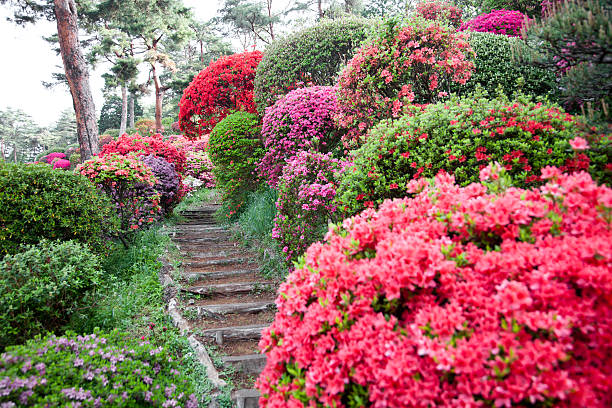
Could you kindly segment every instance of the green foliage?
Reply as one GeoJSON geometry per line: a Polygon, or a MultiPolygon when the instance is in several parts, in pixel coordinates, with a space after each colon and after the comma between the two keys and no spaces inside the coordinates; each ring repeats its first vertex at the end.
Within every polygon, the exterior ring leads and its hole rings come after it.
{"type": "Polygon", "coordinates": [[[74,241],[56,242],[43,240],[35,246],[25,247],[23,252],[13,255],[7,255],[0,263],[0,349],[13,344],[21,343],[37,334],[59,329],[69,320],[72,313],[82,306],[85,293],[97,286],[100,281],[100,261],[86,246],[74,241]]]}
{"type": "Polygon", "coordinates": [[[34,244],[45,238],[52,240],[77,240],[88,245],[97,253],[105,248],[104,234],[113,232],[117,227],[117,220],[114,214],[114,209],[105,195],[101,193],[84,177],[69,172],[57,171],[46,165],[20,165],[2,164],[0,168],[0,245],[0,256],[17,253],[20,244],[34,244]]]}
{"type": "Polygon", "coordinates": [[[515,10],[527,15],[530,17],[539,17],[542,10],[541,4],[543,0],[483,0],[481,7],[481,13],[488,13],[494,10],[515,10]]]}
{"type": "Polygon", "coordinates": [[[87,406],[122,406],[139,407],[160,406],[171,401],[187,407],[198,407],[198,402],[180,364],[180,360],[170,354],[166,349],[148,341],[140,342],[117,330],[107,334],[98,331],[83,337],[70,332],[64,337],[49,336],[30,340],[26,345],[9,348],[0,365],[0,376],[10,381],[0,399],[1,405],[14,406],[16,402],[23,404],[24,393],[28,406],[42,407],[49,406],[76,406],[75,402],[81,401],[87,406]],[[28,381],[33,382],[31,387],[27,387],[28,381]]]}
{"type": "Polygon", "coordinates": [[[228,116],[216,125],[210,135],[209,144],[209,156],[215,166],[213,170],[218,187],[222,190],[222,198],[227,207],[227,217],[231,217],[241,212],[249,192],[253,191],[257,188],[259,180],[256,174],[256,166],[263,156],[264,150],[260,138],[261,128],[258,118],[255,114],[244,112],[236,112],[228,116]]]}
{"type": "Polygon", "coordinates": [[[339,20],[323,20],[316,25],[292,34],[281,40],[276,41],[267,48],[263,58],[257,68],[254,93],[258,112],[263,115],[266,107],[273,105],[277,99],[297,87],[312,85],[335,85],[340,69],[352,56],[355,50],[366,37],[371,24],[367,19],[353,17],[347,17],[339,20]]]}
{"type": "Polygon", "coordinates": [[[8,108],[0,111],[0,145],[1,143],[0,158],[4,161],[25,162],[31,160],[35,155],[35,150],[43,141],[41,129],[36,125],[31,117],[20,109],[8,108]]]}
{"type": "Polygon", "coordinates": [[[396,121],[384,121],[372,130],[365,144],[353,153],[355,167],[345,172],[338,190],[339,208],[352,215],[369,206],[378,205],[385,199],[405,196],[408,181],[421,177],[433,177],[441,170],[453,174],[458,184],[464,186],[470,183],[479,181],[479,170],[489,162],[499,162],[513,178],[516,187],[525,187],[539,183],[540,169],[546,166],[556,166],[566,170],[577,170],[588,169],[601,180],[610,179],[609,171],[604,170],[608,160],[605,153],[609,148],[609,142],[602,141],[600,146],[587,132],[585,128],[577,119],[557,108],[531,102],[527,100],[510,101],[503,96],[487,101],[480,93],[473,96],[427,106],[423,111],[412,116],[404,116],[396,121]],[[589,141],[593,149],[585,151],[590,158],[574,152],[568,142],[578,135],[589,141]]]}
{"type": "MultiPolygon", "coordinates": [[[[100,134],[108,134],[116,138],[119,136],[119,129],[121,122],[121,116],[122,102],[121,98],[115,95],[107,95],[105,99],[104,103],[101,109],[100,116],[98,123],[99,131],[100,134]],[[116,130],[116,134],[110,132],[112,130],[116,130]]],[[[134,116],[137,117],[142,116],[143,110],[137,98],[134,101],[134,116]]]]}
{"type": "Polygon", "coordinates": [[[483,87],[489,94],[494,95],[500,88],[507,95],[513,95],[518,91],[537,96],[545,96],[554,97],[556,87],[554,74],[547,70],[530,65],[513,58],[513,49],[526,47],[523,41],[519,38],[485,32],[470,32],[469,42],[476,54],[474,59],[475,69],[470,79],[463,85],[456,83],[451,83],[451,91],[463,95],[473,92],[479,86],[483,87]]]}
{"type": "Polygon", "coordinates": [[[260,239],[270,234],[274,225],[274,221],[277,211],[276,205],[277,195],[277,191],[265,185],[258,190],[249,194],[245,209],[238,219],[238,223],[245,239],[260,239]]]}

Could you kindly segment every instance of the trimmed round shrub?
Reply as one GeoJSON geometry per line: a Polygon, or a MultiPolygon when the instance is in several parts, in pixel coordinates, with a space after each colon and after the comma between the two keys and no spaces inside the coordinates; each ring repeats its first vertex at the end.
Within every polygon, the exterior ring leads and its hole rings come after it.
{"type": "MultiPolygon", "coordinates": [[[[587,173],[564,175],[554,168],[547,168],[545,177],[553,179],[537,190],[510,188],[495,195],[487,191],[487,186],[475,183],[461,189],[447,173],[436,177],[435,187],[423,179],[410,184],[416,197],[386,201],[377,212],[370,210],[346,221],[326,237],[326,243],[312,245],[297,268],[280,287],[275,322],[263,332],[259,347],[267,353],[267,363],[256,384],[262,394],[260,405],[268,407],[311,406],[404,408],[425,406],[434,407],[609,407],[612,403],[612,237],[609,213],[612,209],[612,189],[595,184],[587,173]]],[[[502,174],[488,172],[488,179],[503,178],[502,174]]]]}
{"type": "Polygon", "coordinates": [[[278,198],[276,203],[277,211],[272,232],[272,237],[278,240],[280,247],[284,253],[287,264],[291,265],[312,243],[322,239],[330,222],[338,222],[337,209],[334,201],[337,185],[337,180],[344,169],[345,163],[332,158],[331,154],[324,154],[317,152],[302,151],[288,160],[278,184],[278,198]]]}
{"type": "Polygon", "coordinates": [[[157,179],[151,169],[134,155],[125,156],[115,153],[111,153],[104,156],[96,156],[80,165],[76,171],[88,178],[111,198],[120,221],[120,227],[117,234],[125,246],[128,246],[128,238],[137,230],[156,221],[161,216],[160,195],[154,189],[157,179]]]}
{"type": "Polygon", "coordinates": [[[186,156],[185,152],[179,149],[170,142],[164,140],[161,134],[155,134],[151,136],[142,136],[137,133],[132,135],[124,134],[115,140],[103,146],[99,155],[102,156],[113,154],[127,155],[131,153],[138,155],[152,155],[160,157],[164,159],[168,162],[174,164],[177,172],[182,174],[183,173],[186,160],[186,156]]]}
{"type": "Polygon", "coordinates": [[[354,17],[347,17],[342,19],[332,20],[323,20],[314,26],[301,30],[271,44],[267,49],[260,64],[257,68],[255,79],[255,100],[258,112],[262,117],[265,113],[266,108],[273,105],[281,97],[296,88],[315,85],[324,86],[335,85],[340,70],[343,66],[353,55],[356,49],[366,37],[372,23],[365,19],[354,17]]]}
{"type": "Polygon", "coordinates": [[[85,336],[69,333],[64,337],[48,336],[43,339],[30,340],[26,345],[7,348],[0,362],[0,403],[4,406],[72,406],[98,406],[163,407],[181,406],[188,408],[198,408],[198,402],[191,385],[187,380],[178,360],[165,349],[145,341],[137,341],[120,332],[115,331],[108,334],[97,332],[85,336]]]}
{"type": "Polygon", "coordinates": [[[222,199],[227,211],[225,215],[230,218],[238,214],[246,200],[249,192],[256,190],[259,183],[259,179],[256,173],[256,167],[264,154],[264,150],[260,139],[261,129],[257,115],[252,113],[244,112],[237,112],[227,116],[222,121],[218,123],[210,134],[209,143],[209,156],[214,165],[213,171],[217,185],[222,191],[222,199]]]}
{"type": "Polygon", "coordinates": [[[462,10],[452,4],[442,0],[424,0],[416,4],[415,14],[418,16],[428,20],[440,21],[453,27],[458,28],[462,23],[462,10]]]}
{"type": "Polygon", "coordinates": [[[53,169],[57,169],[68,170],[71,168],[71,164],[70,160],[62,159],[57,159],[52,162],[53,164],[53,169]]]}
{"type": "Polygon", "coordinates": [[[556,76],[548,70],[524,63],[512,58],[516,50],[528,48],[521,39],[507,36],[484,32],[471,32],[468,40],[476,55],[474,59],[475,69],[470,79],[463,85],[454,83],[450,85],[452,92],[464,95],[474,91],[479,86],[485,89],[490,95],[494,95],[500,88],[507,95],[515,94],[519,90],[525,94],[556,97],[556,76]]]}
{"type": "Polygon", "coordinates": [[[49,165],[23,165],[1,164],[0,172],[0,258],[7,254],[17,253],[21,244],[35,244],[44,238],[51,240],[75,240],[87,244],[96,252],[104,251],[106,247],[105,235],[114,233],[117,224],[112,205],[108,198],[102,194],[85,178],[70,172],[54,171],[49,165]]]}
{"type": "Polygon", "coordinates": [[[181,180],[180,175],[176,172],[174,164],[168,162],[163,158],[151,155],[147,156],[141,156],[140,159],[146,166],[150,168],[156,179],[156,184],[152,187],[154,191],[158,193],[160,197],[160,203],[165,213],[168,214],[173,210],[171,209],[179,203],[179,192],[181,185],[181,180]]]}
{"type": "Polygon", "coordinates": [[[69,321],[71,314],[83,306],[84,295],[99,284],[101,276],[99,258],[85,246],[75,241],[58,242],[43,240],[35,246],[25,246],[20,253],[5,256],[0,263],[0,349],[13,344],[21,343],[38,334],[59,329],[69,321]]]}
{"type": "Polygon", "coordinates": [[[262,54],[259,50],[222,57],[212,62],[196,76],[185,90],[179,104],[179,125],[185,137],[195,139],[209,132],[224,118],[233,111],[256,112],[253,96],[253,81],[255,77],[255,70],[262,58],[262,54]]]}
{"type": "Polygon", "coordinates": [[[266,152],[258,168],[262,178],[267,179],[270,186],[275,187],[279,177],[287,160],[298,152],[304,150],[311,150],[323,152],[328,152],[334,149],[340,140],[341,135],[334,122],[334,118],[339,112],[336,96],[334,87],[322,86],[316,86],[294,90],[276,102],[274,106],[268,109],[263,119],[262,130],[262,137],[265,142],[266,152]]]}
{"type": "Polygon", "coordinates": [[[521,37],[521,29],[523,26],[527,17],[519,11],[509,10],[501,10],[493,10],[489,13],[480,15],[469,21],[463,23],[459,29],[459,31],[469,30],[479,32],[486,32],[505,35],[513,37],[521,37]]]}
{"type": "Polygon", "coordinates": [[[65,159],[66,157],[66,155],[62,152],[53,152],[44,157],[45,161],[49,164],[52,164],[54,160],[59,159],[65,159]]]}
{"type": "Polygon", "coordinates": [[[438,22],[417,18],[409,20],[388,19],[357,52],[342,72],[339,82],[338,100],[342,113],[339,117],[339,124],[348,130],[348,139],[358,141],[374,124],[383,119],[402,116],[414,103],[431,103],[445,96],[451,81],[463,84],[470,78],[474,65],[469,59],[473,52],[462,34],[438,22]]]}
{"type": "Polygon", "coordinates": [[[530,186],[541,182],[541,169],[550,165],[561,167],[566,171],[585,170],[591,169],[596,174],[606,165],[607,157],[598,151],[593,150],[593,161],[583,153],[575,153],[569,142],[578,136],[592,141],[583,124],[574,117],[557,108],[525,101],[512,102],[502,97],[491,100],[476,96],[428,106],[422,113],[382,123],[371,131],[366,143],[354,152],[354,167],[346,171],[339,187],[337,196],[341,203],[340,207],[349,214],[355,214],[365,208],[380,204],[385,199],[405,196],[407,183],[412,179],[433,177],[441,170],[453,174],[458,184],[462,186],[478,181],[479,171],[488,161],[496,161],[502,164],[511,176],[518,187],[530,186]]]}

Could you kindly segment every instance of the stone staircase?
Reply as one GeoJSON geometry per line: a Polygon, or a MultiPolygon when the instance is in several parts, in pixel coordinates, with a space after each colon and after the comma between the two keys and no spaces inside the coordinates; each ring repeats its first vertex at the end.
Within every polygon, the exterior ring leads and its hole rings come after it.
{"type": "Polygon", "coordinates": [[[217,344],[224,366],[234,366],[232,381],[237,388],[231,396],[238,408],[258,407],[259,392],[254,389],[254,381],[266,365],[265,355],[259,353],[257,345],[263,329],[270,325],[274,318],[275,310],[275,284],[259,276],[257,265],[251,261],[256,257],[233,240],[229,231],[215,222],[213,214],[220,207],[213,203],[180,213],[185,220],[176,225],[172,238],[185,258],[181,275],[181,296],[177,307],[194,337],[203,344],[217,344]]]}

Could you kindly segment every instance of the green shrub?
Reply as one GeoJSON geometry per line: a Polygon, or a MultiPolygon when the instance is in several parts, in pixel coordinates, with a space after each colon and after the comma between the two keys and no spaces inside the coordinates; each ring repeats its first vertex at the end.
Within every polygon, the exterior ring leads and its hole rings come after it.
{"type": "Polygon", "coordinates": [[[470,79],[463,85],[456,83],[451,83],[451,91],[460,94],[466,94],[474,91],[479,84],[492,95],[500,87],[506,95],[511,95],[520,90],[524,93],[539,96],[547,96],[554,97],[556,87],[554,74],[545,69],[532,66],[513,57],[513,46],[515,49],[527,47],[520,38],[484,32],[470,32],[469,42],[476,54],[474,59],[475,69],[470,79]],[[524,79],[519,81],[520,77],[524,79]]]}
{"type": "Polygon", "coordinates": [[[0,349],[12,344],[20,343],[37,334],[58,329],[68,322],[72,313],[83,304],[83,295],[98,285],[100,277],[100,262],[97,256],[90,252],[88,248],[75,241],[57,242],[43,240],[38,245],[26,247],[24,251],[14,255],[7,255],[0,263],[0,349]]]}
{"type": "Polygon", "coordinates": [[[71,167],[74,169],[77,165],[81,163],[81,158],[80,154],[76,153],[72,153],[74,154],[70,155],[69,160],[71,163],[71,167]]]}
{"type": "Polygon", "coordinates": [[[259,190],[249,194],[246,206],[244,211],[240,216],[238,220],[239,225],[245,239],[259,239],[269,235],[272,231],[274,225],[274,221],[277,211],[276,205],[277,195],[277,191],[264,184],[259,190]]]}
{"type": "Polygon", "coordinates": [[[213,170],[218,187],[222,190],[222,197],[227,209],[226,217],[230,217],[241,212],[249,192],[256,190],[259,182],[255,171],[258,163],[262,157],[264,152],[260,138],[261,130],[258,118],[255,114],[244,112],[236,112],[226,117],[216,125],[210,135],[209,144],[209,156],[215,166],[213,170]]]}
{"type": "Polygon", "coordinates": [[[259,113],[263,116],[266,107],[273,105],[278,98],[298,87],[298,83],[302,82],[305,86],[314,85],[335,85],[339,71],[346,62],[350,60],[355,50],[365,38],[371,25],[370,21],[360,18],[350,17],[336,20],[323,20],[316,25],[292,34],[281,40],[275,42],[267,48],[262,60],[257,68],[254,86],[255,102],[259,113]]]}
{"type": "Polygon", "coordinates": [[[413,116],[405,116],[394,122],[385,120],[371,131],[365,144],[353,153],[354,167],[344,173],[337,195],[341,208],[348,214],[354,214],[365,208],[379,204],[385,199],[406,196],[406,185],[412,179],[433,177],[441,170],[454,174],[457,184],[462,186],[479,181],[479,170],[489,162],[499,162],[512,177],[516,187],[526,187],[540,183],[540,169],[546,166],[557,166],[567,171],[588,170],[601,180],[610,180],[610,170],[606,170],[607,159],[605,151],[609,149],[610,141],[597,141],[597,136],[585,133],[585,127],[574,117],[557,108],[531,102],[527,100],[511,101],[504,97],[491,100],[485,100],[481,95],[431,105],[413,116]],[[592,149],[585,152],[591,157],[573,151],[569,141],[579,135],[591,144],[592,149]]]}
{"type": "Polygon", "coordinates": [[[86,178],[69,172],[55,171],[46,165],[23,165],[1,164],[0,172],[0,256],[16,253],[21,244],[34,244],[45,238],[52,240],[76,240],[88,244],[95,251],[102,251],[105,245],[104,234],[114,232],[117,226],[114,210],[106,196],[98,191],[86,178]]]}
{"type": "Polygon", "coordinates": [[[104,135],[108,135],[115,139],[119,137],[119,129],[106,129],[103,133],[104,135]]]}
{"type": "Polygon", "coordinates": [[[107,334],[97,333],[81,336],[71,333],[64,337],[49,336],[42,339],[30,340],[26,345],[9,348],[0,363],[0,377],[9,382],[0,394],[0,406],[33,406],[37,407],[54,406],[126,406],[133,407],[170,406],[197,407],[198,403],[191,386],[181,369],[180,362],[163,347],[157,347],[148,341],[137,341],[117,331],[107,334]]]}

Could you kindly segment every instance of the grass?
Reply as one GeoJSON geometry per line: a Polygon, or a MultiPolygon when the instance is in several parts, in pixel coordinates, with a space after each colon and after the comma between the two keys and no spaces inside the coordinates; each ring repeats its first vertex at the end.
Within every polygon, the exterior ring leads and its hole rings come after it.
{"type": "Polygon", "coordinates": [[[277,195],[276,191],[266,186],[264,186],[249,196],[244,212],[239,217],[235,225],[236,234],[245,246],[255,249],[257,253],[262,275],[267,278],[279,280],[284,279],[288,272],[282,253],[279,248],[277,242],[270,236],[274,225],[274,219],[276,215],[276,204],[277,195]]]}

